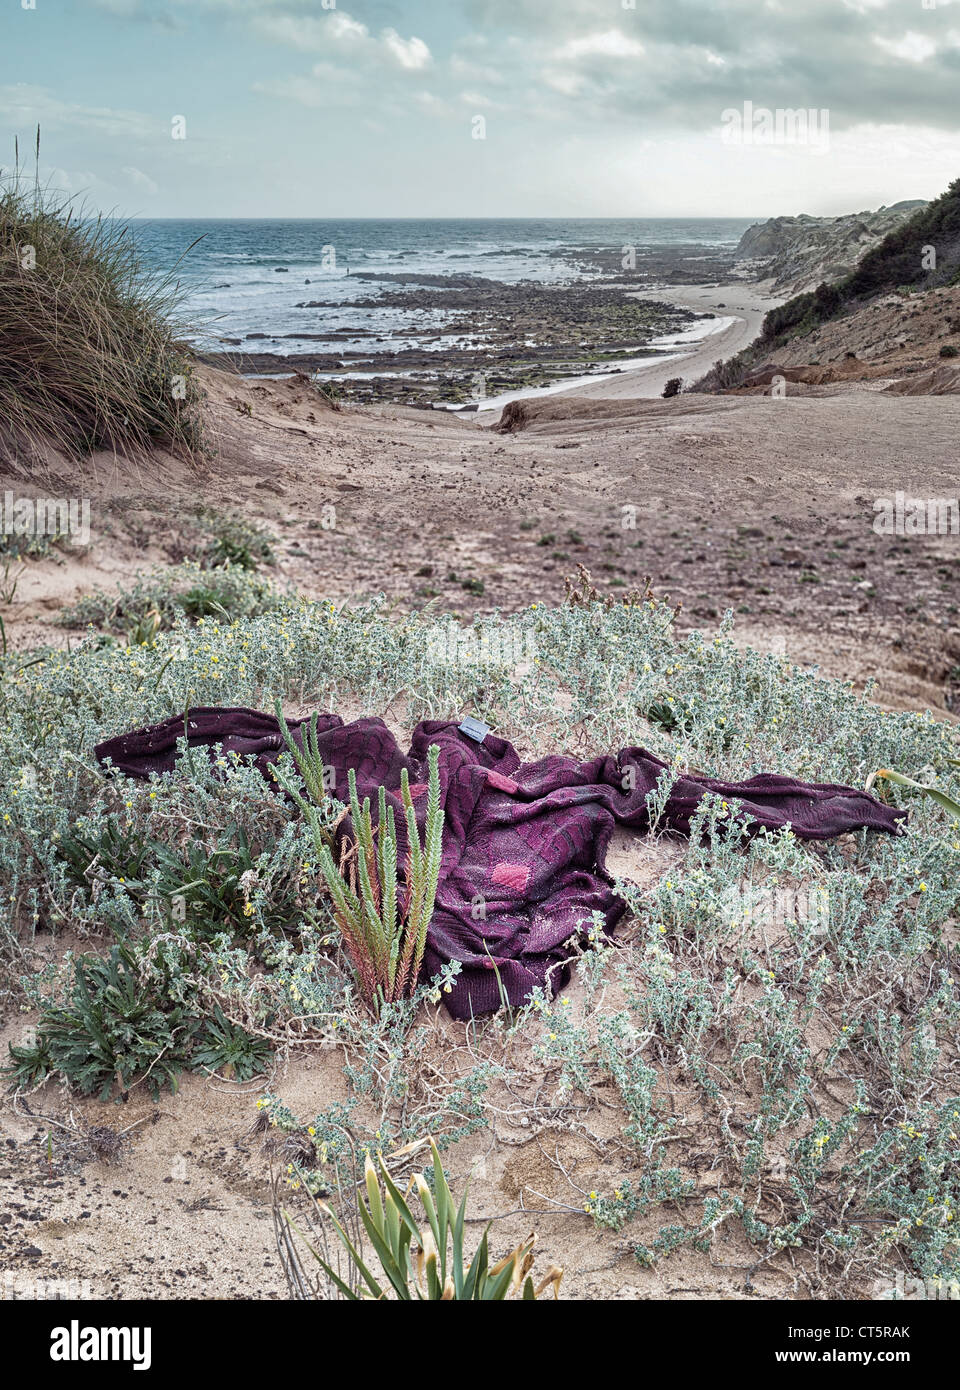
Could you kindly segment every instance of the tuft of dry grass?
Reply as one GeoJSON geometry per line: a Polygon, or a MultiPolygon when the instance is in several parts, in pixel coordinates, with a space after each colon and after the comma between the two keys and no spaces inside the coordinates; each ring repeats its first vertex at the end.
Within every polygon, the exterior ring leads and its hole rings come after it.
{"type": "Polygon", "coordinates": [[[19,466],[52,448],[68,458],[80,458],[99,448],[129,454],[159,444],[190,455],[201,445],[200,399],[191,352],[177,340],[178,285],[173,277],[152,274],[142,265],[127,225],[102,215],[88,216],[83,206],[41,185],[38,171],[26,177],[17,156],[13,170],[0,171],[0,448],[0,465],[19,466]]]}

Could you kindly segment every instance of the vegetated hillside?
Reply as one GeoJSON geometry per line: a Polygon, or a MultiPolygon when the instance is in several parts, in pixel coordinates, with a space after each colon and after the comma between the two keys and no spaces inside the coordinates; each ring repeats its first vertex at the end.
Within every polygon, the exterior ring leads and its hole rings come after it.
{"type": "Polygon", "coordinates": [[[868,301],[855,311],[821,324],[809,333],[790,339],[777,348],[774,361],[767,357],[746,375],[736,393],[766,393],[774,376],[782,376],[791,383],[790,394],[807,394],[820,386],[846,382],[884,381],[890,383],[882,389],[899,394],[952,394],[960,392],[960,285],[935,289],[881,295],[868,301]]]}
{"type": "Polygon", "coordinates": [[[725,363],[718,363],[693,389],[709,391],[740,386],[753,367],[771,360],[771,355],[788,342],[813,332],[821,325],[856,311],[880,294],[931,289],[960,282],[960,178],[939,197],[885,237],[881,243],[866,253],[855,270],[844,278],[796,296],[768,313],[760,336],[753,345],[725,363]]]}
{"type": "Polygon", "coordinates": [[[893,206],[836,217],[816,217],[804,214],[790,217],[776,217],[748,228],[737,247],[738,270],[760,279],[771,279],[775,290],[805,291],[824,281],[838,280],[852,273],[867,253],[928,205],[924,200],[902,201],[893,206]]]}

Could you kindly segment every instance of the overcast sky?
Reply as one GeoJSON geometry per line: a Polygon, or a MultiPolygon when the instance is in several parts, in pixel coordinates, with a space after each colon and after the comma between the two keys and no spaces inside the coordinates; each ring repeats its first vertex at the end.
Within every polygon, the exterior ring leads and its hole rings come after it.
{"type": "Polygon", "coordinates": [[[0,19],[0,163],[11,164],[15,133],[28,146],[39,121],[43,172],[98,207],[142,216],[519,216],[758,216],[801,212],[834,214],[937,194],[960,173],[960,0],[634,0],[525,0],[151,0],[2,0],[0,19]],[[822,122],[804,142],[736,143],[723,116],[749,102],[758,110],[813,108],[828,111],[828,142],[822,122]]]}

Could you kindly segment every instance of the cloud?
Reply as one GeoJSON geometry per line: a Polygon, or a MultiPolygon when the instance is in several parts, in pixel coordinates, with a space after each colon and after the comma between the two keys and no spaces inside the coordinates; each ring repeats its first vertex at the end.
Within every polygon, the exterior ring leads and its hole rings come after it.
{"type": "Polygon", "coordinates": [[[47,88],[29,84],[8,84],[0,86],[0,114],[17,123],[34,126],[39,124],[42,129],[81,128],[106,136],[141,137],[158,135],[160,128],[158,122],[140,112],[73,103],[62,100],[47,88]]]}
{"type": "MultiPolygon", "coordinates": [[[[365,40],[369,38],[369,31],[366,25],[358,21],[353,20],[351,16],[341,12],[337,12],[330,15],[326,22],[326,28],[331,37],[337,40],[365,40]]],[[[303,20],[297,20],[297,24],[302,24],[303,20]]]]}
{"type": "Polygon", "coordinates": [[[545,69],[541,75],[542,81],[552,90],[565,97],[573,97],[579,94],[584,87],[586,79],[576,72],[551,69],[545,69]]]}
{"type": "Polygon", "coordinates": [[[289,101],[314,109],[331,109],[341,107],[370,107],[369,95],[357,75],[332,64],[318,63],[305,75],[288,76],[281,79],[258,81],[253,84],[252,91],[276,100],[289,101]]]}
{"type": "Polygon", "coordinates": [[[467,79],[486,83],[486,84],[499,86],[504,84],[505,80],[503,71],[488,65],[472,62],[456,53],[448,60],[451,73],[459,79],[467,79]]]}
{"type": "Polygon", "coordinates": [[[321,52],[368,67],[387,65],[406,71],[420,71],[431,64],[432,56],[428,45],[419,37],[404,38],[394,28],[386,27],[375,37],[366,24],[337,9],[322,17],[276,13],[272,14],[259,13],[251,16],[256,31],[273,41],[308,52],[321,52]]]}
{"type": "Polygon", "coordinates": [[[608,0],[310,0],[72,0],[78,14],[76,53],[71,29],[60,25],[58,42],[32,25],[35,67],[21,66],[0,90],[0,123],[27,143],[38,120],[49,148],[68,170],[97,169],[96,198],[170,215],[195,211],[312,210],[317,180],[303,178],[303,168],[325,171],[341,212],[477,211],[476,161],[455,158],[470,138],[469,115],[485,111],[510,158],[501,163],[489,210],[586,215],[624,211],[797,211],[803,201],[868,206],[867,189],[877,202],[934,192],[960,143],[960,0],[820,0],[637,0],[633,9],[608,0]],[[764,108],[828,108],[832,157],[815,161],[799,150],[724,150],[718,138],[721,113],[749,101],[764,108]],[[137,49],[161,70],[147,97],[128,85],[137,49]],[[185,109],[192,138],[184,144],[170,142],[169,116],[185,109]],[[156,43],[150,24],[174,25],[186,36],[180,44],[156,43]],[[162,92],[172,81],[185,94],[168,109],[162,92]],[[870,152],[862,175],[854,167],[860,145],[870,152]]]}
{"type": "Polygon", "coordinates": [[[367,26],[339,9],[321,17],[280,14],[259,14],[252,19],[257,32],[272,40],[307,52],[324,54],[309,72],[255,81],[252,90],[279,100],[293,101],[310,108],[339,107],[395,108],[398,101],[409,102],[410,96],[407,84],[409,74],[423,74],[434,62],[428,45],[417,36],[406,38],[388,26],[375,36],[367,26]]]}
{"type": "Polygon", "coordinates": [[[478,32],[493,36],[502,57],[511,53],[510,36],[523,56],[523,70],[548,119],[570,118],[575,100],[577,121],[613,122],[635,119],[654,124],[659,133],[703,130],[719,119],[720,111],[748,100],[770,108],[828,107],[834,131],[867,122],[903,124],[915,129],[960,130],[960,105],[957,101],[960,60],[951,35],[959,5],[942,0],[929,9],[918,0],[808,0],[775,0],[638,0],[634,10],[623,10],[611,0],[449,0],[478,32]],[[917,16],[905,34],[904,12],[917,16]],[[636,81],[640,63],[644,81],[636,81]]]}
{"type": "Polygon", "coordinates": [[[558,60],[576,62],[584,58],[595,57],[624,58],[641,56],[646,52],[642,43],[625,35],[620,30],[612,29],[607,31],[595,33],[571,39],[564,43],[555,55],[558,60]]]}
{"type": "Polygon", "coordinates": [[[456,113],[446,100],[427,90],[421,90],[413,94],[413,102],[423,113],[429,116],[450,120],[456,117],[456,113]]]}
{"type": "Polygon", "coordinates": [[[260,14],[254,16],[254,28],[261,34],[272,41],[308,52],[329,50],[335,45],[353,44],[358,47],[369,41],[369,32],[365,26],[338,12],[324,18],[260,14]]]}
{"type": "Polygon", "coordinates": [[[335,11],[335,3],[325,5],[319,0],[85,0],[85,2],[118,17],[147,20],[167,25],[174,24],[180,27],[180,15],[185,19],[195,18],[200,10],[210,13],[256,20],[264,16],[266,11],[278,16],[291,16],[305,22],[319,10],[335,11]]]}
{"type": "Polygon", "coordinates": [[[403,40],[395,30],[388,28],[383,30],[382,41],[401,67],[410,70],[422,69],[431,63],[431,54],[427,45],[419,38],[413,37],[408,40],[403,40]]]}
{"type": "Polygon", "coordinates": [[[481,93],[474,91],[462,91],[460,95],[460,101],[474,110],[481,108],[488,110],[505,110],[503,104],[481,93]]]}
{"type": "Polygon", "coordinates": [[[183,29],[184,21],[170,9],[159,9],[159,0],[154,0],[149,7],[141,0],[92,0],[95,7],[118,19],[132,21],[170,30],[183,29]]]}
{"type": "Polygon", "coordinates": [[[87,170],[77,171],[64,169],[58,166],[49,169],[41,168],[41,181],[43,185],[70,196],[88,193],[95,188],[102,190],[110,185],[105,185],[94,172],[87,170]]]}
{"type": "Polygon", "coordinates": [[[881,36],[875,36],[875,43],[895,58],[914,63],[923,63],[937,52],[937,43],[930,38],[909,30],[900,40],[894,40],[881,36]]]}
{"type": "Polygon", "coordinates": [[[156,182],[146,174],[134,166],[126,165],[120,170],[128,179],[132,186],[139,191],[152,195],[158,194],[160,190],[156,182]]]}

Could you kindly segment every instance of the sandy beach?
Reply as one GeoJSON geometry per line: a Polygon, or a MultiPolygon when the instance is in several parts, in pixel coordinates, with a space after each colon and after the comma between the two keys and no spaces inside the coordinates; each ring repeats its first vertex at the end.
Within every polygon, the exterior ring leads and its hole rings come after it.
{"type": "Polygon", "coordinates": [[[681,375],[686,386],[701,378],[717,360],[731,358],[755,340],[767,312],[784,300],[771,292],[768,281],[754,284],[737,283],[715,286],[687,286],[646,291],[636,294],[637,299],[665,300],[697,312],[713,312],[725,320],[734,320],[690,346],[679,344],[676,354],[653,360],[649,364],[575,388],[576,395],[607,399],[639,399],[660,397],[668,379],[681,375]]]}
{"type": "MultiPolygon", "coordinates": [[[[375,583],[401,608],[434,602],[465,617],[481,608],[560,600],[565,575],[584,562],[611,599],[651,574],[658,589],[683,600],[682,626],[714,631],[725,608],[737,610],[736,640],[856,681],[879,680],[872,697],[890,709],[927,709],[949,724],[949,671],[960,662],[960,572],[951,538],[918,538],[909,554],[873,532],[871,502],[913,457],[919,436],[930,446],[918,488],[934,490],[952,452],[960,414],[957,398],[908,399],[842,386],[773,404],[765,397],[688,395],[672,400],[599,400],[585,393],[532,402],[526,427],[503,435],[476,417],[395,407],[332,409],[302,380],[253,381],[204,369],[202,376],[212,455],[201,481],[168,456],[155,456],[150,473],[121,475],[105,454],[92,459],[83,484],[101,498],[90,548],[32,562],[5,614],[8,640],[20,646],[78,640],[54,621],[65,602],[99,584],[130,583],[136,571],[173,560],[192,495],[238,511],[255,495],[258,516],[278,538],[276,578],[305,595],[355,600],[375,583]],[[335,529],[318,528],[322,507],[335,507],[335,529]],[[780,447],[786,426],[798,442],[789,459],[780,447]],[[624,503],[636,508],[635,524],[624,530],[624,503]],[[683,485],[664,482],[665,457],[683,485]]],[[[251,1130],[263,1081],[244,1087],[220,1077],[188,1074],[176,1094],[154,1101],[142,1086],[123,1104],[62,1094],[54,1083],[0,1116],[7,1155],[0,1190],[12,1213],[4,1234],[11,1279],[64,1277],[87,1281],[88,1297],[283,1299],[286,1290],[271,1235],[268,1156],[251,1130]],[[81,1143],[88,1126],[127,1132],[119,1157],[88,1157],[81,1143]],[[46,1159],[52,1129],[55,1166],[46,1159]]],[[[566,1267],[565,1296],[586,1299],[745,1298],[743,1275],[755,1254],[738,1230],[722,1235],[720,1265],[689,1249],[652,1271],[568,1209],[570,1189],[552,1154],[602,1189],[620,1176],[580,1135],[562,1134],[540,1145],[515,1123],[500,1122],[493,1131],[462,1141],[450,1161],[458,1183],[470,1173],[476,1214],[497,1219],[498,1248],[527,1234],[534,1205],[542,1248],[566,1267]]],[[[346,1094],[341,1052],[314,1045],[279,1063],[271,1083],[298,1114],[346,1094]]],[[[679,849],[670,840],[633,840],[617,832],[613,870],[647,887],[676,865],[679,849]]],[[[749,1297],[783,1298],[791,1278],[770,1261],[753,1275],[749,1297]]],[[[440,1020],[426,1061],[437,1067],[459,1042],[452,1025],[440,1020]]],[[[36,1014],[12,1013],[1,1039],[18,1042],[36,1014]]],[[[724,1181],[714,1157],[703,1170],[712,1185],[724,1181]]],[[[43,935],[42,943],[55,957],[62,938],[43,935]]],[[[583,986],[566,991],[578,1008],[583,986]]],[[[610,1125],[608,1103],[597,1123],[610,1125]]]]}
{"type": "Polygon", "coordinates": [[[595,399],[634,400],[659,398],[668,380],[680,375],[686,388],[703,376],[719,359],[729,359],[751,344],[759,335],[765,315],[784,298],[772,293],[769,280],[755,283],[736,282],[717,285],[670,286],[635,292],[627,296],[661,306],[667,304],[698,314],[713,313],[716,317],[711,320],[696,319],[675,331],[654,337],[645,346],[645,350],[658,349],[658,355],[640,363],[612,368],[611,372],[581,376],[572,381],[557,380],[546,386],[487,395],[478,405],[481,421],[486,422],[512,400],[533,399],[551,396],[575,396],[595,399]]]}
{"type": "MultiPolygon", "coordinates": [[[[362,406],[324,397],[304,375],[271,381],[198,367],[207,451],[200,469],[168,449],[128,463],[104,449],[73,465],[70,485],[95,499],[90,544],[29,559],[2,609],[8,650],[76,647],[86,630],[58,622],[64,608],[100,587],[112,591],[182,562],[188,517],[253,515],[273,537],[269,579],[288,592],[349,607],[377,590],[394,612],[432,608],[469,624],[481,611],[563,603],[566,577],[584,565],[611,606],[651,583],[681,605],[676,631],[715,634],[726,610],[735,613],[734,642],[848,681],[879,705],[954,732],[960,695],[960,558],[955,535],[889,538],[873,530],[874,502],[906,477],[919,495],[936,496],[954,465],[959,399],[883,393],[879,373],[916,382],[914,343],[872,360],[865,380],[798,387],[781,400],[750,392],[657,399],[670,375],[691,380],[752,340],[774,299],[763,286],[725,285],[645,292],[716,316],[722,327],[667,360],[529,400],[522,412],[455,413],[385,402],[362,406]]],[[[270,1222],[270,1153],[254,1129],[257,1098],[269,1085],[299,1117],[350,1097],[343,1052],[320,1038],[275,1061],[269,1076],[243,1085],[220,1072],[184,1074],[178,1092],[155,1099],[140,1085],[123,1099],[81,1097],[53,1080],[5,1105],[0,1116],[0,1197],[11,1217],[0,1229],[0,1272],[17,1298],[37,1280],[74,1279],[93,1298],[282,1300],[287,1292],[270,1222]]],[[[637,1260],[630,1243],[655,1241],[668,1212],[657,1203],[617,1242],[570,1199],[643,1179],[645,1167],[617,1151],[624,1113],[611,1107],[605,1088],[571,1127],[536,1128],[515,1095],[494,1095],[496,1122],[459,1142],[447,1162],[458,1186],[470,1175],[476,1222],[494,1218],[498,1252],[527,1235],[534,1215],[544,1255],[566,1267],[564,1296],[583,1299],[777,1299],[795,1295],[796,1264],[758,1259],[755,1247],[733,1222],[717,1236],[717,1256],[686,1246],[651,1267],[637,1260]]],[[[881,307],[825,329],[814,350],[826,363],[845,360],[847,347],[923,331],[932,370],[946,318],[960,312],[952,291],[931,297],[927,322],[913,305],[881,307]]],[[[701,1121],[693,1093],[680,1101],[696,1118],[675,1153],[700,1202],[738,1177],[711,1115],[701,1121]]],[[[669,838],[618,835],[609,865],[647,895],[681,864],[682,846],[669,838]]],[[[435,1020],[422,1063],[430,1085],[466,1054],[453,1023],[435,1020]]],[[[64,946],[102,952],[105,938],[42,932],[30,961],[59,961],[64,946]]],[[[871,1296],[873,1264],[841,1285],[830,1271],[814,1289],[871,1296]]],[[[3,1022],[0,1042],[23,1043],[38,1011],[15,1008],[3,1022]]],[[[398,738],[412,732],[403,705],[384,696],[379,709],[398,738]]],[[[148,646],[116,643],[117,664],[151,659],[148,646]]],[[[530,1054],[530,1095],[541,1087],[545,1064],[530,1054]]],[[[581,1010],[586,992],[579,976],[564,994],[581,1010]]],[[[738,1103],[740,1132],[756,1108],[750,1096],[738,1103]]],[[[769,756],[786,771],[807,771],[780,751],[769,756]]],[[[370,703],[338,704],[344,716],[370,712],[370,703]]],[[[677,1095],[686,1072],[661,1068],[677,1095]]],[[[25,485],[16,473],[0,477],[0,491],[25,485]]],[[[128,722],[143,720],[139,693],[128,722]]],[[[50,458],[57,477],[68,463],[50,458]]]]}

